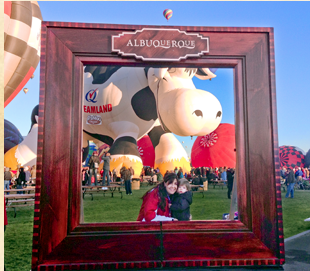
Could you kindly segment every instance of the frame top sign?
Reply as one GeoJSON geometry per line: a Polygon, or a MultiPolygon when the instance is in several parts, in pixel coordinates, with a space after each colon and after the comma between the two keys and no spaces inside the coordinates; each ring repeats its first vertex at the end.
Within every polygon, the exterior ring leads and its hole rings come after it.
{"type": "Polygon", "coordinates": [[[123,56],[133,56],[138,59],[141,59],[145,61],[178,61],[182,59],[186,59],[188,57],[198,57],[206,53],[209,53],[209,38],[201,36],[197,33],[188,33],[184,31],[180,31],[179,29],[168,29],[146,28],[132,32],[124,32],[116,36],[112,36],[112,52],[116,52],[123,56]]]}

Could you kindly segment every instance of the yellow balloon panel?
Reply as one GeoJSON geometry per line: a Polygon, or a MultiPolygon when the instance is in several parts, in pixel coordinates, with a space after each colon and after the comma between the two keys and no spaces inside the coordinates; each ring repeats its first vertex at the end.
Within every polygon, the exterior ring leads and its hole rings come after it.
{"type": "Polygon", "coordinates": [[[4,166],[7,167],[11,168],[11,170],[17,170],[17,168],[18,162],[16,157],[15,156],[15,155],[18,145],[15,146],[5,153],[4,158],[4,166]]]}
{"type": "Polygon", "coordinates": [[[190,172],[191,168],[190,163],[183,157],[180,159],[173,159],[167,162],[163,162],[158,164],[156,162],[155,164],[155,168],[157,168],[158,167],[163,176],[165,174],[168,169],[168,171],[176,169],[175,168],[175,167],[179,168],[180,166],[183,170],[183,174],[187,173],[185,172],[190,172]]]}
{"type": "Polygon", "coordinates": [[[120,169],[124,166],[127,168],[132,167],[134,171],[134,178],[139,178],[142,171],[143,166],[141,162],[134,159],[131,159],[125,156],[123,156],[116,159],[112,159],[110,163],[110,170],[112,171],[114,167],[117,171],[118,172],[120,172],[120,169]]]}

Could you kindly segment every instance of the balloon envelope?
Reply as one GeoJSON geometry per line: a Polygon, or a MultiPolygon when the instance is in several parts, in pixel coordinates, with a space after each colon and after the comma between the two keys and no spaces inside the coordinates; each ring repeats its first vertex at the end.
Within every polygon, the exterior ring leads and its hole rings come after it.
{"type": "Polygon", "coordinates": [[[283,167],[289,168],[304,167],[305,158],[304,155],[304,151],[294,146],[290,146],[284,145],[285,146],[280,146],[279,149],[280,166],[283,167]]]}
{"type": "Polygon", "coordinates": [[[203,167],[201,166],[210,167],[228,167],[235,168],[236,164],[235,145],[235,126],[232,124],[228,124],[224,123],[219,125],[217,129],[211,133],[204,136],[198,136],[195,141],[192,148],[191,157],[192,166],[195,167],[203,167]]]}
{"type": "Polygon", "coordinates": [[[103,155],[110,150],[110,146],[109,145],[104,143],[104,144],[101,145],[98,150],[99,154],[99,158],[102,158],[103,155]]]}
{"type": "Polygon", "coordinates": [[[137,147],[143,162],[143,166],[147,166],[154,167],[155,157],[155,151],[152,143],[151,140],[148,135],[146,135],[141,138],[141,139],[137,141],[137,147]]]}
{"type": "Polygon", "coordinates": [[[89,151],[87,157],[85,161],[85,165],[88,165],[89,160],[95,150],[96,151],[98,149],[95,143],[91,141],[89,143],[89,151]]]}
{"type": "Polygon", "coordinates": [[[23,141],[23,137],[20,133],[16,126],[9,121],[5,119],[4,120],[4,153],[5,153],[9,150],[23,141]]]}
{"type": "Polygon", "coordinates": [[[4,4],[4,106],[6,107],[22,89],[33,74],[39,62],[40,58],[41,28],[42,16],[38,3],[35,1],[5,1],[4,4]]]}
{"type": "Polygon", "coordinates": [[[164,17],[168,20],[172,17],[173,13],[171,9],[165,9],[163,13],[164,17]]]}

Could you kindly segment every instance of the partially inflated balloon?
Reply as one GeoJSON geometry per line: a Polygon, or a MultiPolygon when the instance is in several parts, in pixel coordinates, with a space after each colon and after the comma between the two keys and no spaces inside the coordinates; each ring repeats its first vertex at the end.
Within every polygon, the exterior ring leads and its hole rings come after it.
{"type": "Polygon", "coordinates": [[[23,137],[18,130],[15,125],[8,121],[9,120],[4,119],[4,153],[5,153],[9,150],[17,145],[23,141],[23,137]]]}
{"type": "Polygon", "coordinates": [[[164,17],[168,20],[172,17],[173,13],[171,9],[165,9],[163,13],[164,17]]]}
{"type": "Polygon", "coordinates": [[[39,62],[40,58],[41,23],[42,17],[38,3],[35,1],[5,1],[4,4],[4,107],[6,107],[24,86],[33,74],[39,62]]]}

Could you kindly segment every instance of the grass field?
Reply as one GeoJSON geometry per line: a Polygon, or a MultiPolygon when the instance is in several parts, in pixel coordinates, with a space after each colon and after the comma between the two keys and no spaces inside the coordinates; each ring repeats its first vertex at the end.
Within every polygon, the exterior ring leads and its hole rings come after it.
{"type": "MultiPolygon", "coordinates": [[[[31,267],[32,233],[33,229],[33,207],[24,207],[17,210],[17,216],[15,219],[13,210],[9,208],[7,211],[8,219],[8,225],[4,237],[4,248],[5,264],[8,271],[29,271],[31,267]]],[[[90,195],[85,195],[84,203],[84,222],[102,222],[135,221],[138,215],[142,200],[141,197],[149,187],[141,187],[141,190],[134,190],[132,195],[127,196],[123,191],[123,199],[120,199],[120,194],[115,194],[113,198],[109,195],[103,196],[102,194],[94,195],[93,202],[90,195]]],[[[310,222],[304,222],[304,219],[310,217],[310,190],[306,191],[295,191],[295,199],[284,198],[286,193],[282,192],[282,200],[284,231],[284,239],[310,229],[310,222]]],[[[204,199],[200,193],[194,193],[193,202],[191,206],[191,213],[194,220],[199,220],[222,219],[222,215],[229,212],[230,202],[227,198],[227,189],[215,188],[211,187],[206,193],[204,199]]]]}

